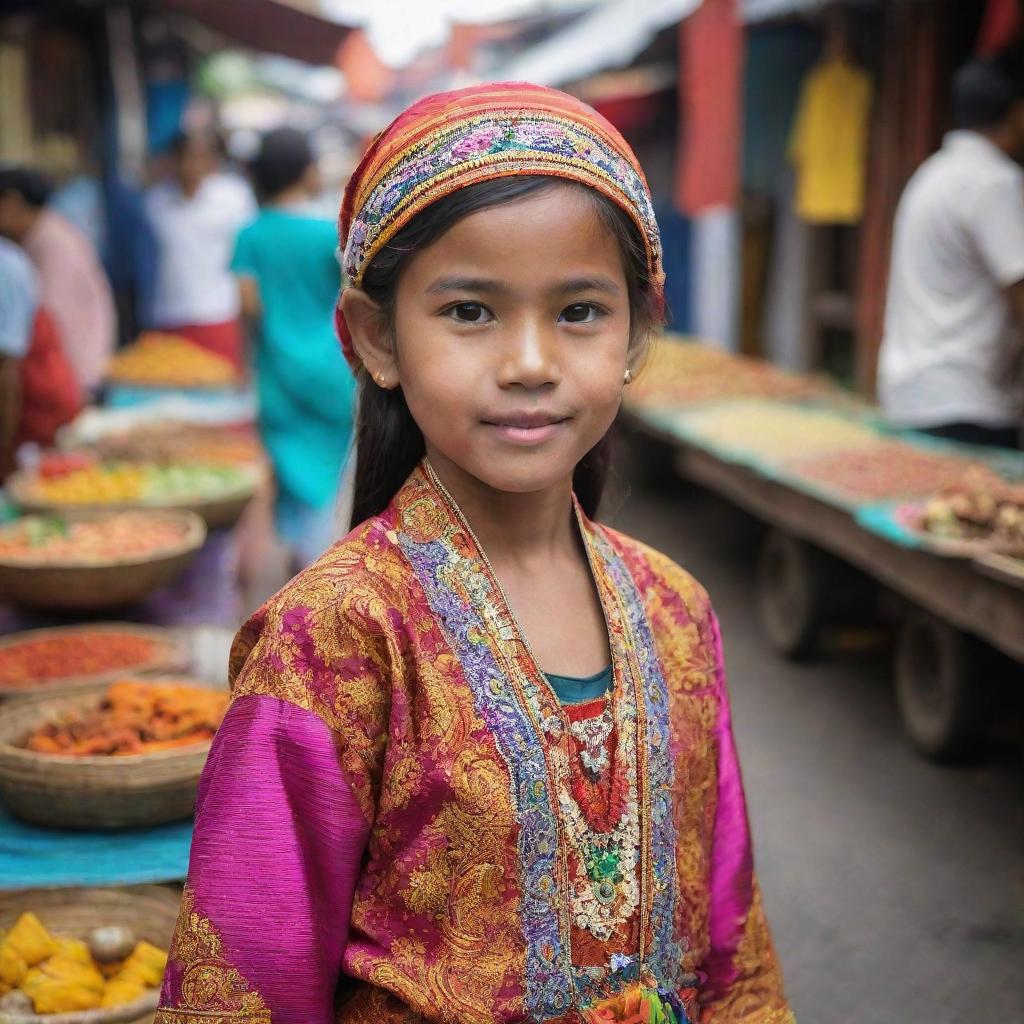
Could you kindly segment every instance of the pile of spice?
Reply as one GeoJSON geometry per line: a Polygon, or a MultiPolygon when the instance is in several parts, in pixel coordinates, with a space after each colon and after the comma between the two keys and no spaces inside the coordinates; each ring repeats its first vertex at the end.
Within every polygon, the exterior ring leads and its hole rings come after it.
{"type": "Polygon", "coordinates": [[[952,454],[921,449],[898,440],[884,440],[861,449],[825,453],[816,457],[792,461],[785,467],[791,475],[837,494],[844,499],[856,503],[895,501],[929,495],[960,484],[968,479],[973,478],[989,487],[998,487],[1002,480],[997,474],[967,458],[952,454]]]}
{"type": "Polygon", "coordinates": [[[104,565],[116,560],[141,559],[178,547],[188,531],[187,523],[164,514],[140,512],[127,512],[92,521],[70,521],[60,516],[26,516],[0,529],[0,561],[17,566],[78,565],[104,565]]]}
{"type": "Polygon", "coordinates": [[[186,683],[158,683],[135,680],[124,680],[110,686],[98,704],[39,727],[24,740],[23,747],[37,753],[66,756],[124,756],[152,753],[211,741],[222,720],[229,700],[226,693],[186,683]]]}
{"type": "Polygon", "coordinates": [[[186,462],[192,460],[210,464],[222,464],[246,466],[260,463],[264,456],[255,428],[250,424],[235,424],[214,427],[171,421],[150,424],[141,424],[131,430],[107,435],[96,443],[95,450],[103,459],[149,462],[186,462]]]}
{"type": "Polygon", "coordinates": [[[993,543],[1004,549],[1024,554],[1024,483],[1012,484],[986,474],[973,473],[966,476],[960,481],[945,488],[926,502],[917,517],[916,528],[939,537],[958,540],[975,540],[993,543]]]}
{"type": "Polygon", "coordinates": [[[136,633],[75,628],[67,631],[38,637],[28,634],[23,638],[0,647],[0,693],[5,689],[21,689],[52,680],[106,675],[112,672],[138,670],[155,664],[159,659],[170,657],[172,645],[136,633]]]}
{"type": "Polygon", "coordinates": [[[222,463],[206,463],[197,461],[159,462],[104,461],[82,458],[59,470],[44,462],[39,471],[22,483],[22,496],[27,500],[45,504],[73,506],[115,504],[169,504],[219,498],[253,485],[253,475],[248,467],[222,463]]]}
{"type": "Polygon", "coordinates": [[[759,398],[792,399],[812,397],[829,393],[832,389],[821,380],[784,371],[762,360],[736,355],[698,343],[674,340],[669,335],[655,346],[646,364],[625,394],[626,404],[638,406],[668,406],[731,398],[759,398]]]}
{"type": "Polygon", "coordinates": [[[238,372],[230,361],[215,353],[208,351],[179,335],[149,331],[114,356],[108,375],[110,380],[123,384],[163,387],[232,387],[238,384],[238,372]]]}
{"type": "Polygon", "coordinates": [[[707,447],[775,463],[826,453],[843,452],[877,443],[880,437],[871,426],[855,419],[822,409],[757,400],[738,400],[680,413],[679,425],[689,435],[707,447]]]}

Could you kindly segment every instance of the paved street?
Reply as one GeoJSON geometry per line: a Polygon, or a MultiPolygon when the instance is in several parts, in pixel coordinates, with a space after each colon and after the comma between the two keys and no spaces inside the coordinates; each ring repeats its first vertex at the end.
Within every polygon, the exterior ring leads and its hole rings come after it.
{"type": "Polygon", "coordinates": [[[799,1024],[1022,1024],[1024,1020],[1024,738],[1014,724],[1006,726],[984,762],[967,768],[940,768],[915,757],[902,737],[890,684],[887,652],[878,649],[825,656],[814,664],[795,666],[781,661],[769,649],[755,622],[752,585],[755,547],[750,522],[715,497],[684,485],[657,493],[635,484],[630,496],[609,501],[609,521],[664,551],[695,574],[708,588],[722,622],[737,730],[757,846],[759,873],[799,1024]]]}

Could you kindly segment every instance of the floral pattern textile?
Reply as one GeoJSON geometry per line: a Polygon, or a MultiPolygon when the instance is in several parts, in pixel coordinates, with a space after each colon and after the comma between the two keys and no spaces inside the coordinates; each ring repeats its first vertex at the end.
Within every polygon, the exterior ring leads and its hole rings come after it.
{"type": "MultiPolygon", "coordinates": [[[[218,937],[219,957],[277,1024],[440,1021],[449,1024],[578,1020],[587,1007],[642,980],[694,1021],[736,1024],[792,1024],[756,884],[714,616],[698,583],[662,556],[576,512],[608,627],[613,663],[612,775],[636,773],[627,849],[607,859],[587,852],[571,822],[565,797],[572,746],[571,722],[536,664],[489,564],[460,512],[424,462],[383,514],[365,523],[268,603],[240,632],[232,655],[233,701],[204,775],[189,880],[190,894],[218,937]],[[611,912],[592,919],[577,896],[610,879],[611,912]],[[280,922],[264,942],[261,921],[280,922]]],[[[195,973],[195,944],[180,925],[168,977],[195,973]]],[[[161,1024],[183,1010],[179,985],[164,989],[161,1024]]],[[[224,1019],[213,1010],[195,1015],[190,1023],[224,1019]]]]}

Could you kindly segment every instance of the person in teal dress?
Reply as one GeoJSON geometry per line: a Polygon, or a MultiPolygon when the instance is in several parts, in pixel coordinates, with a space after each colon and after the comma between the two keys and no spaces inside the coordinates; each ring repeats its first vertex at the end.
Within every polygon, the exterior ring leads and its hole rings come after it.
{"type": "Polygon", "coordinates": [[[262,205],[259,214],[238,236],[231,268],[241,284],[244,311],[254,328],[255,379],[258,393],[260,432],[276,477],[275,523],[280,538],[291,551],[295,570],[314,561],[342,532],[337,509],[339,488],[353,435],[354,384],[335,334],[333,314],[338,292],[337,235],[334,222],[316,215],[309,204],[319,189],[319,176],[311,147],[303,132],[284,127],[267,133],[250,169],[262,205]]]}

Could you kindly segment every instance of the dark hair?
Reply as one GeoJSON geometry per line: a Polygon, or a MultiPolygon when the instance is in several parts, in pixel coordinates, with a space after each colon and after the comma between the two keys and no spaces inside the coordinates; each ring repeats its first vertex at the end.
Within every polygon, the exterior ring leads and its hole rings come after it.
{"type": "MultiPolygon", "coordinates": [[[[414,254],[434,242],[458,221],[474,212],[515,201],[561,184],[584,190],[590,196],[601,219],[619,244],[626,272],[630,311],[630,350],[637,353],[662,317],[652,289],[645,248],[637,227],[626,212],[606,197],[583,185],[547,176],[506,177],[475,184],[447,195],[418,214],[381,249],[363,273],[361,288],[380,305],[388,330],[394,332],[397,285],[404,266],[414,254]]],[[[353,526],[383,511],[425,453],[425,440],[410,412],[401,389],[381,389],[374,384],[364,366],[357,371],[358,395],[356,434],[357,457],[352,518],[353,526]]],[[[577,465],[572,484],[587,516],[595,516],[605,488],[611,460],[610,438],[607,434],[577,465]]]]}
{"type": "Polygon", "coordinates": [[[249,165],[254,186],[261,200],[270,199],[297,183],[314,163],[314,155],[307,136],[299,130],[287,126],[270,131],[264,135],[258,152],[249,165]]]}
{"type": "Polygon", "coordinates": [[[37,208],[43,207],[49,199],[54,189],[52,180],[42,172],[19,166],[3,165],[0,169],[0,194],[10,191],[17,192],[28,205],[37,208]]]}
{"type": "Polygon", "coordinates": [[[964,129],[985,130],[998,127],[1008,115],[1015,102],[1024,98],[1024,78],[1021,61],[1016,52],[1008,52],[997,58],[973,60],[959,69],[954,76],[952,92],[954,120],[957,126],[964,129]]]}

